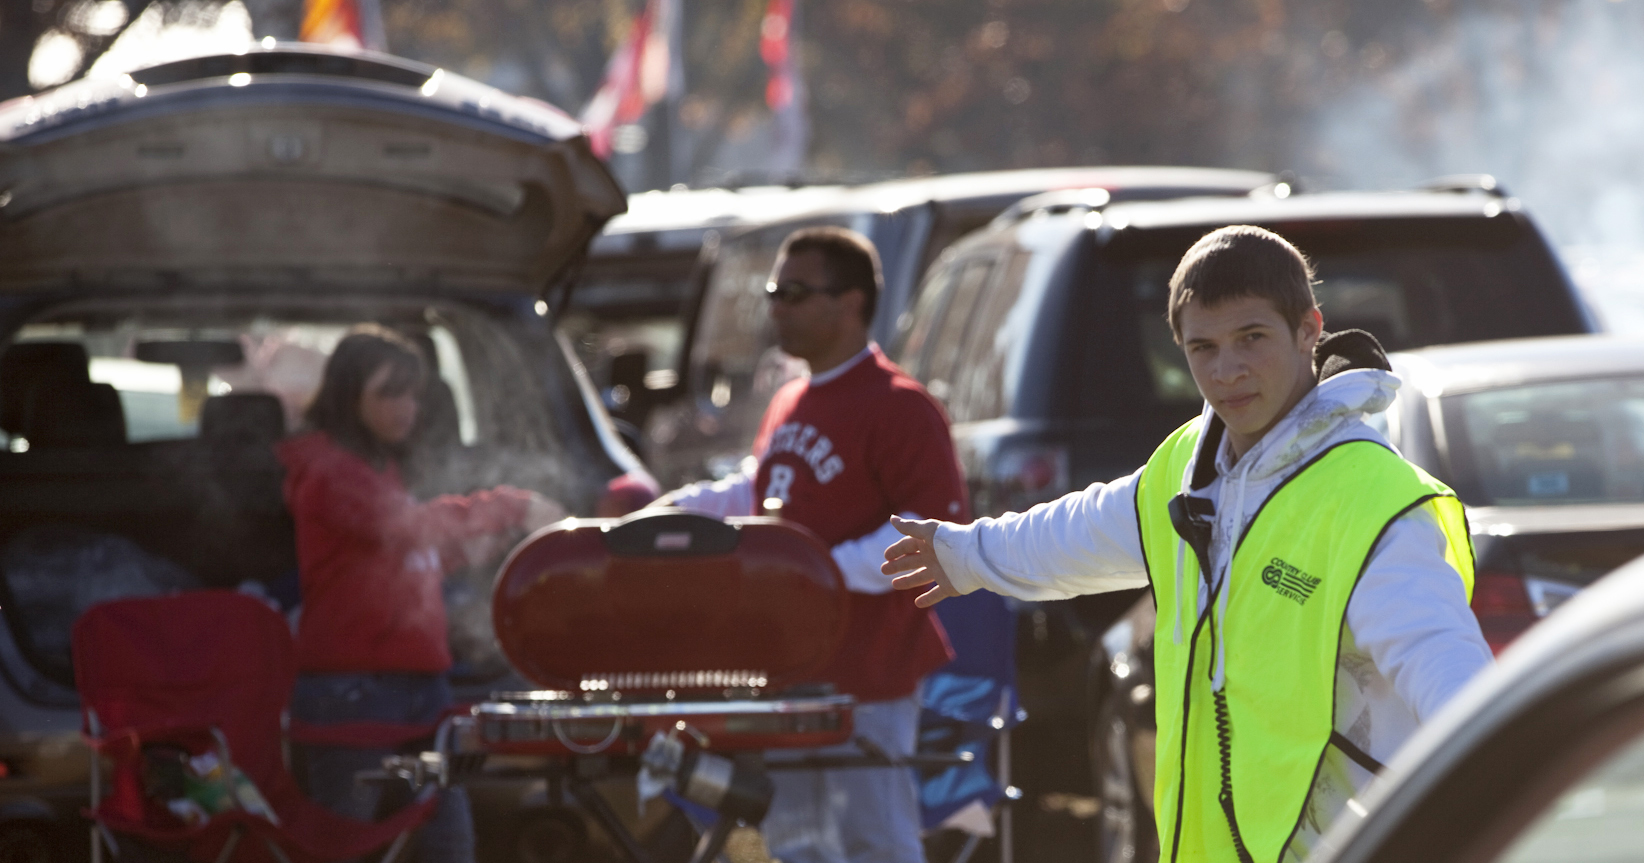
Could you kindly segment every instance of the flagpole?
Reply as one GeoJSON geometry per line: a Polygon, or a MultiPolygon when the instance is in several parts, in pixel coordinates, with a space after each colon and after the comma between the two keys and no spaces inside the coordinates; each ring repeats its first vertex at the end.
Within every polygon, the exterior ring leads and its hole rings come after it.
{"type": "Polygon", "coordinates": [[[685,43],[684,34],[685,0],[665,0],[670,4],[668,38],[670,55],[667,94],[663,104],[670,130],[668,138],[669,164],[669,185],[691,182],[689,166],[691,156],[683,130],[678,128],[681,104],[685,93],[685,43]]]}
{"type": "MultiPolygon", "coordinates": [[[[659,98],[644,120],[649,128],[648,143],[645,153],[646,182],[649,187],[666,190],[671,184],[671,155],[672,145],[671,100],[666,81],[659,98]]],[[[653,47],[658,47],[667,52],[670,67],[673,59],[672,32],[677,10],[676,5],[668,0],[651,0],[654,11],[652,44],[647,45],[647,52],[653,47]]]]}

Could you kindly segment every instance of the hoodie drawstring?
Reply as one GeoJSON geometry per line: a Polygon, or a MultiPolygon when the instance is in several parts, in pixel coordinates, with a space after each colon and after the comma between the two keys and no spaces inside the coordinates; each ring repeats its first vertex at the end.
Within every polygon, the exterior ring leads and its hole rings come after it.
{"type": "MultiPolygon", "coordinates": [[[[1231,527],[1224,534],[1226,545],[1215,615],[1216,637],[1216,658],[1212,681],[1212,690],[1219,693],[1224,688],[1226,679],[1225,648],[1226,611],[1231,590],[1230,579],[1230,570],[1237,540],[1243,526],[1248,479],[1254,460],[1248,452],[1238,477],[1231,520],[1224,523],[1231,527]]],[[[1226,495],[1228,483],[1224,483],[1221,497],[1226,495]]]]}
{"type": "Polygon", "coordinates": [[[1174,620],[1174,643],[1178,645],[1183,644],[1184,632],[1182,619],[1183,615],[1184,570],[1186,546],[1186,542],[1178,536],[1175,566],[1175,591],[1176,599],[1174,620]]]}

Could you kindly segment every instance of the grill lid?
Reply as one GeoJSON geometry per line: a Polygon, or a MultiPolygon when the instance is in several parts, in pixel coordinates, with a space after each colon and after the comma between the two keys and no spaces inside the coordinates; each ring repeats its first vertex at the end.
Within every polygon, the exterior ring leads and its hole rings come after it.
{"type": "Polygon", "coordinates": [[[845,629],[848,594],[827,546],[805,527],[771,518],[735,518],[724,520],[662,508],[619,519],[568,520],[525,541],[505,562],[493,596],[493,618],[500,645],[515,669],[535,684],[552,689],[638,690],[781,687],[809,681],[832,656],[845,629]]]}

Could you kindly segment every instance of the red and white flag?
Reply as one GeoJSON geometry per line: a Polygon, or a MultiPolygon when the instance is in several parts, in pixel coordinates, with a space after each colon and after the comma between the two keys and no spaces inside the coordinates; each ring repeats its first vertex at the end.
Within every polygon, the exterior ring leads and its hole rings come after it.
{"type": "Polygon", "coordinates": [[[617,127],[639,121],[650,107],[668,96],[673,83],[670,35],[678,23],[678,0],[648,0],[647,5],[635,21],[630,32],[609,60],[601,86],[583,111],[581,116],[595,154],[605,159],[611,154],[613,133],[617,127]]]}
{"type": "Polygon", "coordinates": [[[768,69],[766,102],[773,115],[775,146],[770,158],[770,169],[777,172],[797,172],[803,168],[808,144],[808,120],[803,80],[796,67],[794,47],[798,24],[796,0],[769,0],[761,28],[760,53],[768,69]]]}
{"type": "Polygon", "coordinates": [[[379,0],[305,0],[303,18],[300,26],[299,39],[304,42],[333,45],[341,47],[387,51],[379,0]]]}
{"type": "Polygon", "coordinates": [[[795,77],[791,55],[791,37],[793,21],[793,0],[769,0],[761,28],[760,54],[768,68],[766,95],[767,106],[773,111],[778,111],[790,105],[794,98],[795,77]]]}

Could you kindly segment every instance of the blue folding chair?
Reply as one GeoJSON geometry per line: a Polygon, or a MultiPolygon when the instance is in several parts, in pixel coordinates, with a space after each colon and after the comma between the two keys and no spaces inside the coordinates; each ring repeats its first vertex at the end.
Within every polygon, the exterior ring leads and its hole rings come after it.
{"type": "Polygon", "coordinates": [[[971,753],[973,761],[924,774],[919,782],[924,830],[959,830],[969,835],[952,863],[967,863],[984,838],[998,837],[1000,863],[1012,863],[1011,811],[1008,804],[1021,795],[1010,784],[1010,730],[1027,717],[1017,700],[1015,657],[1016,615],[1003,597],[983,591],[943,601],[936,608],[955,653],[955,659],[926,678],[921,691],[922,711],[919,747],[921,752],[971,753]]]}

